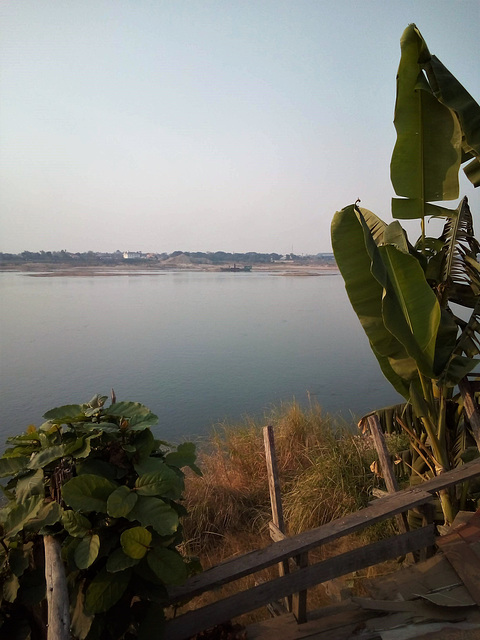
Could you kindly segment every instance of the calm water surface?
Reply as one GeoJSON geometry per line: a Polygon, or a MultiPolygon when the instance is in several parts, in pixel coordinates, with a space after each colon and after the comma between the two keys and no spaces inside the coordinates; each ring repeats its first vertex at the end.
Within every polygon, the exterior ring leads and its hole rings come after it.
{"type": "Polygon", "coordinates": [[[1,392],[0,449],[7,435],[22,432],[29,423],[42,424],[41,414],[54,406],[88,401],[94,393],[108,394],[113,386],[118,400],[135,400],[144,403],[161,418],[155,435],[174,442],[208,433],[212,425],[223,420],[235,421],[248,414],[262,417],[273,405],[294,399],[307,407],[309,395],[328,412],[357,415],[399,400],[381,374],[361,328],[348,302],[340,275],[301,277],[263,273],[204,273],[170,272],[162,274],[83,277],[30,277],[22,274],[1,273],[1,392]]]}

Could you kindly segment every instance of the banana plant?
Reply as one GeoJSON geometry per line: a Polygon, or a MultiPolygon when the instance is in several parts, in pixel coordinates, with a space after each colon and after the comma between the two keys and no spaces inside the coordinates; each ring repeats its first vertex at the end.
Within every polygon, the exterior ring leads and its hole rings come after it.
{"type": "MultiPolygon", "coordinates": [[[[477,259],[480,246],[474,235],[471,211],[465,196],[454,210],[439,204],[459,198],[459,168],[466,163],[465,173],[475,187],[480,185],[480,107],[456,79],[429,50],[416,25],[409,25],[401,37],[401,57],[397,78],[397,91],[394,120],[397,136],[391,162],[391,179],[397,197],[392,199],[393,222],[386,224],[370,211],[353,204],[336,213],[332,222],[332,246],[351,303],[363,327],[384,375],[405,400],[421,430],[404,420],[398,422],[409,435],[411,447],[420,463],[413,469],[415,477],[437,475],[459,463],[458,444],[460,436],[470,443],[467,420],[459,420],[462,401],[455,388],[477,366],[480,346],[480,265],[477,259]],[[401,219],[419,219],[420,239],[412,245],[400,223],[401,219]],[[439,238],[427,237],[425,221],[430,216],[446,219],[439,238]]],[[[451,523],[458,507],[457,497],[445,491],[439,495],[445,520],[451,523]]]]}

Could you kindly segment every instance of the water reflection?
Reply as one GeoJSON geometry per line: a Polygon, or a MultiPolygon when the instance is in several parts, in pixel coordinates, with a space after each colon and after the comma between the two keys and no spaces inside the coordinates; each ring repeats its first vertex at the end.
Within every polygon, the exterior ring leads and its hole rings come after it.
{"type": "Polygon", "coordinates": [[[108,393],[113,386],[118,398],[142,401],[161,417],[157,435],[174,441],[206,432],[212,424],[225,418],[235,420],[247,413],[260,415],[272,404],[294,398],[306,405],[309,393],[329,412],[361,413],[398,400],[383,378],[356,318],[349,305],[340,276],[296,277],[262,273],[240,274],[179,272],[131,277],[71,277],[31,278],[20,274],[0,273],[3,301],[1,319],[2,366],[1,386],[2,406],[0,437],[23,430],[28,423],[40,423],[41,414],[53,406],[85,401],[97,392],[108,393]]]}

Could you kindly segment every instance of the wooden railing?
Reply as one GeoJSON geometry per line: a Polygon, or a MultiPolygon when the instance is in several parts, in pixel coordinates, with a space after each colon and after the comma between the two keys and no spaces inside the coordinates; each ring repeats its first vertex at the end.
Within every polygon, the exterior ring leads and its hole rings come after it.
{"type": "MultiPolygon", "coordinates": [[[[418,486],[399,491],[377,500],[366,508],[338,519],[318,528],[290,537],[285,537],[276,524],[270,523],[273,534],[280,530],[279,540],[269,546],[226,561],[188,580],[185,584],[170,591],[170,603],[187,600],[276,564],[287,562],[325,544],[412,509],[429,503],[435,499],[437,492],[480,475],[480,458],[450,471],[442,474],[418,486]]],[[[432,524],[336,556],[306,567],[297,561],[297,570],[205,606],[180,615],[167,623],[166,636],[170,640],[184,640],[201,631],[268,604],[273,601],[291,596],[326,581],[378,563],[435,545],[435,532],[432,524]]]]}

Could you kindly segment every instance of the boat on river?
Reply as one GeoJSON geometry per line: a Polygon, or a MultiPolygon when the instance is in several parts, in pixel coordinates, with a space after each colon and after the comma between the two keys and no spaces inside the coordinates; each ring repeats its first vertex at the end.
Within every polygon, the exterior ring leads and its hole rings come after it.
{"type": "Polygon", "coordinates": [[[220,270],[223,272],[251,272],[252,270],[252,265],[245,265],[241,267],[240,267],[235,264],[234,263],[233,267],[222,267],[220,270]]]}

